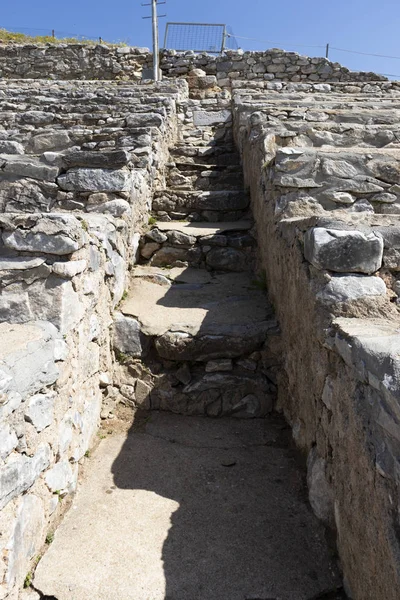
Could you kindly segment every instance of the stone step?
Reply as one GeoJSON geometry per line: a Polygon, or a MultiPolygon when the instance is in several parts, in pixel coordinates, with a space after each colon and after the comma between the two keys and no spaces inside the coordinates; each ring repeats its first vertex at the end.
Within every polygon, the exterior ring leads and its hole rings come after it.
{"type": "Polygon", "coordinates": [[[254,253],[255,239],[249,232],[252,223],[248,221],[215,224],[211,223],[199,223],[183,222],[159,223],[142,237],[140,248],[141,259],[151,265],[158,267],[175,266],[184,264],[199,267],[204,267],[211,271],[247,271],[252,268],[255,258],[254,253]]]}
{"type": "MultiPolygon", "coordinates": [[[[151,408],[161,408],[191,414],[212,414],[212,409],[206,407],[218,400],[218,408],[214,416],[231,414],[236,411],[247,411],[247,416],[261,416],[270,410],[274,399],[277,359],[272,350],[278,331],[277,323],[265,292],[252,274],[244,273],[213,274],[200,269],[168,269],[138,267],[133,270],[128,296],[120,307],[123,316],[118,319],[121,334],[132,323],[139,322],[142,350],[141,359],[151,376],[147,378],[151,408]],[[222,396],[226,397],[225,404],[221,405],[222,396]],[[163,377],[156,376],[163,370],[163,377]]],[[[140,365],[133,366],[130,358],[124,358],[120,367],[126,378],[136,369],[142,369],[140,365]]],[[[127,340],[123,333],[116,341],[118,351],[118,340],[127,340]]],[[[128,346],[121,346],[129,354],[128,346]]]]}
{"type": "Polygon", "coordinates": [[[172,159],[177,166],[184,165],[192,165],[196,166],[205,165],[225,166],[237,164],[240,165],[240,158],[238,153],[233,146],[221,146],[197,147],[189,145],[185,145],[183,146],[177,146],[171,149],[170,152],[172,159]]]}
{"type": "Polygon", "coordinates": [[[185,190],[189,191],[194,190],[214,191],[223,190],[237,190],[243,188],[243,176],[241,168],[237,166],[219,169],[218,170],[211,168],[206,170],[202,164],[199,169],[194,169],[190,164],[187,169],[170,169],[167,175],[167,186],[179,190],[185,190]]]}
{"type": "Polygon", "coordinates": [[[232,190],[206,191],[195,191],[169,189],[157,191],[153,200],[153,209],[158,217],[158,220],[163,221],[171,219],[176,220],[204,221],[213,222],[242,220],[248,209],[249,205],[249,197],[245,192],[232,190]]]}

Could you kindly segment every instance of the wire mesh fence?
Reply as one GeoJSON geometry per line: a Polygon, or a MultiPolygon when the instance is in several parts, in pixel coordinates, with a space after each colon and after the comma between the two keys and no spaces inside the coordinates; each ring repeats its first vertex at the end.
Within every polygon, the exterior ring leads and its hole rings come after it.
{"type": "Polygon", "coordinates": [[[177,51],[183,51],[206,52],[216,54],[222,53],[226,47],[227,35],[226,25],[222,24],[190,23],[185,23],[171,22],[166,24],[164,44],[164,49],[173,49],[177,51]]]}

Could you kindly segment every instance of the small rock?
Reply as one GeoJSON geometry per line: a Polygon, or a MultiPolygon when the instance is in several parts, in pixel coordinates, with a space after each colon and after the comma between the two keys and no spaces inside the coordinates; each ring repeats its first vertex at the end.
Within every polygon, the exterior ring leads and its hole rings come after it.
{"type": "Polygon", "coordinates": [[[148,232],[146,232],[145,237],[152,240],[152,241],[157,243],[160,244],[164,243],[168,238],[166,234],[162,233],[159,229],[155,228],[153,229],[152,229],[148,232]]]}
{"type": "Polygon", "coordinates": [[[221,359],[219,360],[214,360],[207,362],[205,369],[206,373],[211,373],[221,371],[232,371],[233,369],[233,364],[231,359],[221,359]]]}
{"type": "Polygon", "coordinates": [[[149,242],[151,243],[147,243],[141,248],[140,253],[142,257],[146,259],[150,259],[156,251],[160,249],[161,247],[159,243],[153,242],[149,242]]]}
{"type": "Polygon", "coordinates": [[[191,380],[191,373],[189,367],[187,363],[184,363],[174,374],[177,379],[182,383],[185,385],[189,384],[191,380]]]}

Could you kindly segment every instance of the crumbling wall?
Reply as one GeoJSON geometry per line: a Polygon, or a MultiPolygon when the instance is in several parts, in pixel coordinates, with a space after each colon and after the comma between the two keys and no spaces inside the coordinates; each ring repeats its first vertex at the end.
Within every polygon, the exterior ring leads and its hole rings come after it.
{"type": "Polygon", "coordinates": [[[123,86],[114,83],[100,87],[84,83],[34,85],[21,82],[1,86],[0,120],[4,128],[0,136],[0,431],[0,598],[15,598],[52,525],[62,512],[68,496],[76,487],[80,464],[93,444],[101,413],[115,401],[112,385],[113,354],[110,333],[114,311],[123,297],[127,270],[135,260],[141,230],[147,223],[153,187],[163,175],[168,146],[176,132],[175,99],[186,90],[185,85],[123,86]]]}
{"type": "Polygon", "coordinates": [[[398,113],[396,97],[381,97],[379,108],[365,96],[361,99],[349,97],[344,106],[329,87],[325,94],[315,95],[312,104],[300,88],[262,93],[239,91],[235,98],[234,118],[236,138],[242,153],[245,176],[251,192],[252,206],[258,232],[259,268],[264,274],[282,331],[282,368],[278,380],[278,405],[292,426],[295,441],[308,456],[308,481],[311,506],[315,512],[337,535],[337,543],[349,596],[362,600],[396,600],[399,588],[398,479],[399,422],[398,403],[398,280],[399,187],[397,127],[398,113]]]}

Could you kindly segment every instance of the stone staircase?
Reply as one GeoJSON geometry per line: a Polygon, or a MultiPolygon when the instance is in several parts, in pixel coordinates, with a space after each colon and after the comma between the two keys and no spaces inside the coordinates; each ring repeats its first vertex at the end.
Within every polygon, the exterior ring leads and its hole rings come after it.
{"type": "Polygon", "coordinates": [[[253,226],[249,213],[249,199],[244,187],[240,159],[233,142],[232,127],[225,113],[221,122],[221,110],[207,111],[198,102],[193,113],[190,100],[180,108],[187,113],[178,133],[178,143],[171,148],[164,189],[156,190],[153,206],[155,220],[142,237],[140,245],[140,264],[133,268],[128,295],[120,307],[123,316],[117,328],[117,354],[120,358],[118,381],[123,392],[129,390],[145,408],[168,410],[178,413],[215,416],[232,415],[243,417],[263,417],[272,410],[276,394],[276,371],[278,367],[278,328],[262,277],[256,274],[255,240],[253,226]],[[135,318],[139,324],[141,340],[141,355],[134,359],[123,332],[135,318]],[[195,126],[196,119],[210,124],[195,126]]]}

